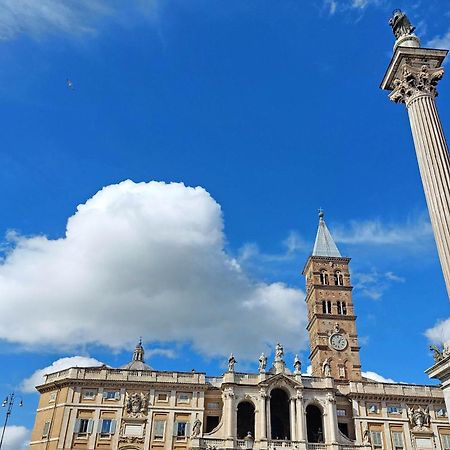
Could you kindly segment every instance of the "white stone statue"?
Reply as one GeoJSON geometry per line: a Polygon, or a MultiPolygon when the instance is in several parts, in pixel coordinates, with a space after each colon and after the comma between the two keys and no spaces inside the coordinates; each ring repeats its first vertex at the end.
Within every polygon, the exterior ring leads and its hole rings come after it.
{"type": "Polygon", "coordinates": [[[326,377],[331,377],[331,367],[329,358],[327,358],[323,363],[322,368],[323,376],[326,377]]]}
{"type": "Polygon", "coordinates": [[[275,351],[275,361],[283,361],[284,351],[283,346],[279,343],[277,343],[275,351]]]}
{"type": "Polygon", "coordinates": [[[295,374],[297,374],[301,373],[301,362],[298,356],[299,355],[295,355],[294,363],[293,365],[295,370],[295,374]]]}
{"type": "Polygon", "coordinates": [[[369,445],[371,444],[370,433],[368,426],[366,425],[363,432],[363,441],[364,445],[369,445]]]}
{"type": "Polygon", "coordinates": [[[267,365],[267,358],[264,353],[262,353],[259,358],[259,371],[260,373],[264,373],[267,365]]]}
{"type": "Polygon", "coordinates": [[[232,353],[231,353],[229,358],[228,361],[228,372],[234,372],[234,368],[235,368],[236,361],[232,353]]]}
{"type": "Polygon", "coordinates": [[[196,438],[200,436],[201,431],[201,427],[202,423],[198,417],[196,417],[192,427],[192,432],[191,436],[192,438],[196,438]]]}

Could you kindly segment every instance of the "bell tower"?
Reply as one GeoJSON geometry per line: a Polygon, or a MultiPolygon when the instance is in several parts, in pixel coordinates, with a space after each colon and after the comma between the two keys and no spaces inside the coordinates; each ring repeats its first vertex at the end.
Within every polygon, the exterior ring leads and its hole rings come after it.
{"type": "Polygon", "coordinates": [[[330,376],[338,380],[361,380],[361,368],[356,327],[356,318],[352,298],[352,289],[349,271],[350,258],[342,257],[324,221],[324,213],[320,209],[318,230],[312,254],[308,259],[303,270],[303,274],[306,279],[306,300],[308,311],[308,327],[311,353],[309,357],[312,367],[312,375],[317,377],[330,376]]]}

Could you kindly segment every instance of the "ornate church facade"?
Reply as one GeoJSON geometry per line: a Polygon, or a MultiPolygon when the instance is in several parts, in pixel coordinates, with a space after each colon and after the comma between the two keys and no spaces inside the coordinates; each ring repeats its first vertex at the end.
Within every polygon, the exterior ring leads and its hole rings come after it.
{"type": "Polygon", "coordinates": [[[300,359],[296,357],[291,371],[286,363],[282,344],[277,344],[272,365],[263,353],[259,358],[259,367],[256,373],[235,372],[235,358],[230,354],[227,372],[216,378],[197,372],[171,372],[155,370],[144,362],[144,347],[139,342],[128,365],[117,369],[104,366],[87,368],[76,367],[47,375],[44,383],[38,387],[40,399],[30,446],[31,450],[101,449],[144,450],[232,450],[236,449],[281,450],[450,450],[450,427],[442,390],[436,386],[376,382],[365,378],[362,374],[349,268],[350,259],[340,255],[321,213],[314,249],[304,268],[312,376],[302,374],[300,359]]]}

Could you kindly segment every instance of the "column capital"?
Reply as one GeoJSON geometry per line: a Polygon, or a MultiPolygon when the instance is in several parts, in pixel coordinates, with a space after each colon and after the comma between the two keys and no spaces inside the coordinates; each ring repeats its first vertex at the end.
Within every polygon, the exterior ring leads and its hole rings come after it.
{"type": "Polygon", "coordinates": [[[419,69],[410,65],[404,64],[402,71],[401,76],[393,81],[394,88],[389,95],[390,100],[396,103],[404,103],[407,105],[416,98],[423,95],[428,95],[434,97],[438,95],[436,88],[437,84],[442,78],[444,74],[444,70],[442,67],[430,68],[426,65],[422,65],[419,69]]]}
{"type": "Polygon", "coordinates": [[[443,77],[444,71],[442,64],[448,52],[447,50],[419,48],[398,47],[393,56],[387,70],[381,85],[382,89],[390,91],[389,98],[396,103],[404,103],[408,106],[412,100],[423,95],[434,97],[437,95],[436,86],[439,81],[443,77]]]}

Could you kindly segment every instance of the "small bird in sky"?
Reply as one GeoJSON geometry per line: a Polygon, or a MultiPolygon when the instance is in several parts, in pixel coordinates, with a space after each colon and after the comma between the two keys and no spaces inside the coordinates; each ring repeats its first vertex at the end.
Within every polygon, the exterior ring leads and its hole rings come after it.
{"type": "Polygon", "coordinates": [[[73,90],[74,90],[74,85],[72,81],[73,80],[67,79],[67,85],[68,89],[73,90]]]}

